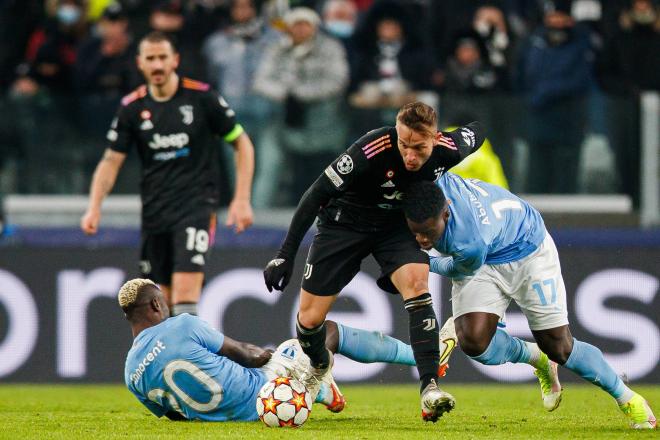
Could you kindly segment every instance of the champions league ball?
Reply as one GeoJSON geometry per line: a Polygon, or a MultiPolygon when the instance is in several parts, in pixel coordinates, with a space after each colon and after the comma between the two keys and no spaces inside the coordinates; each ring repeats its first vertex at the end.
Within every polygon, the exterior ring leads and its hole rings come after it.
{"type": "Polygon", "coordinates": [[[264,385],[259,392],[256,401],[256,408],[259,418],[267,427],[300,427],[308,418],[312,408],[313,400],[310,394],[302,383],[292,378],[286,377],[277,377],[264,385]]]}

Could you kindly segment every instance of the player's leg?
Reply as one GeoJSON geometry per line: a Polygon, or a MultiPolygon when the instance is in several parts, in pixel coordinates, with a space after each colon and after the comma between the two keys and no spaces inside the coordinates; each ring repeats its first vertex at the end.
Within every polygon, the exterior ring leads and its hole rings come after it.
{"type": "Polygon", "coordinates": [[[372,237],[375,243],[372,253],[381,267],[381,276],[378,282],[379,287],[391,293],[401,293],[409,319],[409,337],[420,378],[422,417],[425,421],[436,421],[443,413],[451,410],[455,404],[453,396],[439,389],[437,385],[440,355],[439,350],[439,328],[428,286],[429,267],[427,254],[421,251],[413,236],[407,228],[402,228],[386,234],[372,237]]]}
{"type": "Polygon", "coordinates": [[[185,313],[193,315],[197,315],[197,305],[199,301],[203,284],[204,276],[204,272],[174,272],[172,275],[172,316],[176,316],[185,313]]]}
{"type": "Polygon", "coordinates": [[[172,239],[171,234],[165,233],[154,234],[144,230],[141,231],[141,240],[140,271],[143,278],[148,278],[158,284],[170,309],[172,305],[171,282],[171,276],[173,263],[172,260],[171,243],[172,239]]]}
{"type": "Polygon", "coordinates": [[[172,317],[186,312],[197,316],[197,305],[200,299],[204,280],[204,270],[209,253],[214,241],[216,218],[214,213],[206,212],[201,212],[191,216],[179,224],[173,232],[173,271],[171,281],[171,296],[172,302],[171,311],[172,317]]]}
{"type": "Polygon", "coordinates": [[[656,422],[652,412],[643,398],[635,393],[626,386],[613,369],[605,360],[601,351],[590,344],[574,339],[571,334],[568,325],[566,301],[566,291],[561,272],[558,254],[552,238],[548,234],[536,253],[531,256],[528,261],[521,261],[521,268],[516,273],[527,280],[515,295],[515,299],[520,306],[539,345],[551,360],[567,368],[586,380],[600,387],[616,399],[622,410],[629,418],[632,426],[636,428],[648,428],[655,427],[656,422]]]}
{"type": "Polygon", "coordinates": [[[561,400],[561,388],[556,373],[556,365],[551,364],[536,344],[513,337],[498,327],[498,322],[504,314],[511,300],[502,289],[509,290],[512,283],[510,271],[500,267],[485,265],[473,276],[453,282],[452,295],[452,304],[458,341],[464,353],[476,361],[486,365],[500,365],[506,363],[526,363],[541,371],[544,406],[549,410],[555,409],[561,400]],[[548,386],[546,391],[543,387],[546,382],[548,386]]]}
{"type": "Polygon", "coordinates": [[[632,427],[636,429],[651,429],[656,427],[657,421],[650,407],[643,397],[626,386],[616,372],[606,361],[601,351],[597,347],[572,337],[569,327],[566,325],[550,329],[533,331],[534,336],[542,350],[553,360],[588,381],[599,387],[612,396],[617,402],[620,408],[628,418],[632,427]]]}
{"type": "Polygon", "coordinates": [[[329,228],[320,225],[309,252],[304,270],[296,328],[297,337],[304,352],[310,359],[310,369],[303,379],[308,389],[312,390],[318,387],[320,380],[332,366],[332,356],[325,346],[326,334],[325,318],[335,300],[336,296],[351,280],[359,270],[362,259],[367,255],[369,242],[365,234],[337,227],[329,228]]]}
{"type": "MultiPolygon", "coordinates": [[[[326,347],[333,353],[339,353],[357,362],[364,363],[382,362],[414,366],[416,365],[412,347],[402,341],[377,331],[371,331],[347,326],[340,323],[328,320],[326,324],[327,331],[326,338],[326,347]]],[[[457,344],[453,317],[450,317],[445,323],[440,331],[440,369],[444,377],[450,356],[457,344]]]]}

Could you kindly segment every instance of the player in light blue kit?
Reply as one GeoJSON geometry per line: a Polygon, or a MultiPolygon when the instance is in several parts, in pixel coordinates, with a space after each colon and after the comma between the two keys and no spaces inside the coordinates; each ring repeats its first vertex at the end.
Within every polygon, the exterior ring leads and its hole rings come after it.
{"type": "Polygon", "coordinates": [[[404,211],[410,228],[422,249],[434,248],[445,256],[431,259],[431,271],[452,279],[452,302],[456,331],[461,348],[471,358],[483,364],[527,363],[535,367],[542,387],[544,406],[549,410],[555,409],[561,400],[561,387],[557,379],[557,363],[598,386],[614,397],[634,429],[652,429],[656,427],[656,419],[644,398],[627,387],[607,362],[598,348],[573,338],[568,325],[565,288],[561,274],[558,253],[538,211],[507,190],[473,179],[466,180],[447,172],[434,183],[421,182],[410,188],[405,196],[404,211]],[[496,326],[513,298],[525,315],[538,345],[512,337],[496,326]]]}
{"type": "MultiPolygon", "coordinates": [[[[157,417],[165,416],[173,420],[234,421],[249,421],[258,419],[255,402],[259,390],[268,381],[279,376],[297,377],[308,369],[309,361],[296,339],[284,341],[274,353],[248,343],[238,342],[212,328],[200,318],[187,314],[170,318],[166,301],[161,291],[150,279],[134,279],[124,284],[118,293],[118,301],[130,324],[134,339],[133,345],[128,353],[125,366],[125,382],[129,390],[157,417]]],[[[384,362],[415,365],[412,349],[409,345],[381,333],[352,328],[329,321],[326,345],[332,353],[340,353],[358,362],[384,362]]],[[[322,403],[332,412],[340,412],[346,402],[329,371],[323,379],[316,401],[322,403]]],[[[455,343],[441,343],[441,368],[443,372],[455,343]]],[[[441,331],[441,341],[456,338],[451,318],[441,331]]]]}

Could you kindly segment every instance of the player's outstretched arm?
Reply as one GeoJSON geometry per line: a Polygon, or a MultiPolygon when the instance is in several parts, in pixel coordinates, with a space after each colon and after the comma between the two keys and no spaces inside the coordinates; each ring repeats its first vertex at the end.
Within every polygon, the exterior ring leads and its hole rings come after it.
{"type": "Polygon", "coordinates": [[[91,235],[97,233],[101,215],[101,205],[103,200],[112,189],[119,171],[124,163],[126,157],[125,153],[118,152],[108,148],[105,152],[94,173],[90,190],[89,201],[87,210],[81,219],[80,225],[82,230],[85,234],[91,235]]]}
{"type": "Polygon", "coordinates": [[[252,185],[254,170],[254,148],[252,142],[246,133],[242,133],[233,143],[236,159],[235,164],[236,168],[235,191],[234,196],[229,206],[226,226],[234,226],[235,232],[239,234],[253,224],[253,211],[250,202],[252,185]]]}
{"type": "Polygon", "coordinates": [[[237,341],[225,336],[223,344],[218,354],[224,356],[246,368],[257,368],[262,366],[270,360],[272,352],[252,344],[237,341]]]}
{"type": "Polygon", "coordinates": [[[268,263],[264,271],[264,278],[266,286],[270,292],[273,288],[282,291],[287,286],[293,271],[296,252],[304,236],[314,221],[320,209],[327,204],[330,199],[340,193],[328,180],[325,174],[322,174],[306,192],[302,197],[294,214],[284,242],[273,260],[268,263]]]}

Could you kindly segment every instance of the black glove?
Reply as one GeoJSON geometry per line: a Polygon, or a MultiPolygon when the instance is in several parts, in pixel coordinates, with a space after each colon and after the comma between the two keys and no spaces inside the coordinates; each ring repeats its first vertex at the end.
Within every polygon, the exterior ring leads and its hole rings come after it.
{"type": "Polygon", "coordinates": [[[268,263],[264,271],[264,280],[269,293],[274,288],[282,292],[288,284],[292,274],[294,266],[294,262],[293,259],[277,257],[268,263]]]}

